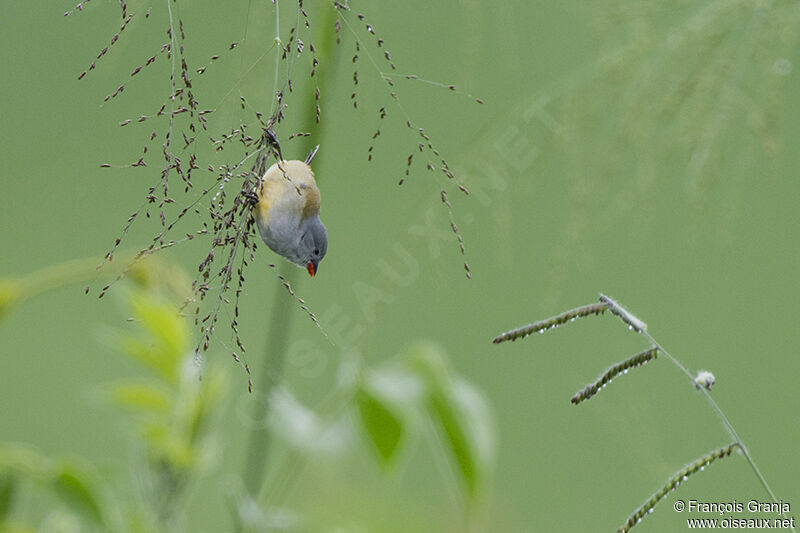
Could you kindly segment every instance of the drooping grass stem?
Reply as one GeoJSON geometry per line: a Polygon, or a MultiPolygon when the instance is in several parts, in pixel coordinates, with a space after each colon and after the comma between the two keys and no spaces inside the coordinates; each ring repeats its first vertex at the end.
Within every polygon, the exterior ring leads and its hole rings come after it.
{"type": "MultiPolygon", "coordinates": [[[[770,497],[772,501],[778,501],[778,499],[754,461],[747,447],[742,440],[725,414],[705,387],[696,387],[705,397],[712,409],[720,419],[724,427],[739,448],[759,481],[770,497]]],[[[694,386],[695,378],[678,360],[667,351],[646,331],[642,331],[641,334],[687,376],[694,386]]],[[[794,532],[795,528],[790,528],[794,532]]]]}
{"type": "MultiPolygon", "coordinates": [[[[658,492],[634,513],[619,531],[626,532],[641,521],[669,491],[675,488],[687,476],[701,470],[717,458],[730,455],[731,451],[736,448],[740,449],[756,477],[773,502],[779,501],[756,464],[748,449],[728,418],[710,394],[708,385],[701,380],[702,373],[696,377],[676,358],[671,354],[649,333],[647,324],[610,297],[600,293],[600,303],[591,304],[578,307],[555,316],[502,334],[493,339],[495,344],[527,337],[533,333],[541,333],[583,317],[602,314],[606,309],[627,325],[629,329],[641,335],[650,345],[649,349],[613,366],[597,380],[572,397],[572,403],[576,404],[590,398],[601,388],[616,376],[630,368],[640,365],[654,358],[656,354],[663,355],[677,367],[705,397],[711,408],[717,415],[726,431],[734,441],[728,446],[701,458],[674,477],[658,492]]],[[[790,530],[796,533],[795,527],[790,525],[790,530]]]]}
{"type": "MultiPolygon", "coordinates": [[[[705,387],[696,387],[705,397],[712,409],[720,419],[724,428],[734,440],[734,444],[738,446],[757,478],[769,496],[773,501],[778,501],[778,499],[754,461],[747,447],[732,425],[728,418],[705,387]]],[[[669,360],[696,386],[695,378],[688,369],[658,343],[645,328],[636,330],[641,335],[655,348],[669,360]]],[[[611,302],[612,307],[617,307],[622,314],[617,316],[634,316],[633,314],[613,300],[611,300],[601,294],[601,301],[611,302]]],[[[791,530],[794,532],[795,528],[791,526],[791,530]]]]}

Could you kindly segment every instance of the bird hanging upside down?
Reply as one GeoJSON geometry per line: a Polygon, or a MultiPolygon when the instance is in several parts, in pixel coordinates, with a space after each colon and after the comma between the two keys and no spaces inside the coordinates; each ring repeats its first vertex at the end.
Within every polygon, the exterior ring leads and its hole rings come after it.
{"type": "Polygon", "coordinates": [[[327,250],[327,232],[319,217],[321,202],[320,192],[309,164],[316,152],[315,148],[304,161],[294,160],[286,161],[281,159],[267,170],[260,185],[253,195],[246,195],[254,202],[253,213],[261,238],[272,250],[298,266],[306,268],[312,278],[315,274],[327,250]]]}

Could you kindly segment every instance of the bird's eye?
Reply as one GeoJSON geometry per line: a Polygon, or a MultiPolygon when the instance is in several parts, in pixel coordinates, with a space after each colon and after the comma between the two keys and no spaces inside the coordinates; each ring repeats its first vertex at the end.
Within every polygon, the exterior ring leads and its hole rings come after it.
{"type": "Polygon", "coordinates": [[[319,255],[319,251],[318,249],[314,249],[313,252],[314,255],[319,255]]]}

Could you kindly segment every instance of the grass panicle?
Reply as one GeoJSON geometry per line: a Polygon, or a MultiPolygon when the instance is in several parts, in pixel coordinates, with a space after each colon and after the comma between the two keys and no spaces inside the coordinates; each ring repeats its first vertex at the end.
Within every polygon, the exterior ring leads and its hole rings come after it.
{"type": "Polygon", "coordinates": [[[618,529],[618,533],[627,533],[630,529],[636,525],[648,514],[652,512],[656,505],[672,491],[677,489],[690,476],[704,470],[710,464],[731,454],[733,450],[740,447],[739,443],[733,443],[729,445],[714,451],[698,459],[690,464],[670,478],[664,486],[632,514],[623,526],[618,529]]]}
{"type": "MultiPolygon", "coordinates": [[[[341,28],[346,27],[354,42],[354,52],[351,60],[353,65],[353,91],[350,96],[354,109],[358,109],[358,91],[360,80],[358,65],[363,55],[385,86],[387,101],[377,109],[377,124],[367,151],[367,161],[372,162],[376,152],[377,143],[380,139],[383,124],[387,114],[387,107],[394,105],[399,112],[396,118],[405,124],[412,136],[407,164],[404,170],[404,175],[397,183],[401,186],[410,175],[415,153],[419,152],[420,165],[424,165],[424,169],[429,172],[439,171],[447,186],[454,186],[465,195],[469,195],[469,190],[456,176],[426,130],[414,123],[401,101],[394,79],[418,79],[417,76],[396,74],[397,67],[383,40],[363,13],[355,13],[345,4],[334,0],[332,4],[337,10],[337,44],[342,43],[341,28]],[[369,43],[374,41],[374,55],[370,51],[369,43]],[[389,70],[384,70],[381,65],[387,65],[389,70]]],[[[447,193],[443,187],[440,192],[442,203],[446,208],[450,227],[455,237],[462,256],[466,254],[465,243],[456,220],[453,204],[447,198],[447,193]]],[[[458,92],[456,86],[451,84],[442,84],[425,80],[430,84],[444,86],[452,92],[458,92]]],[[[469,265],[466,261],[463,265],[466,278],[471,280],[471,273],[469,265]]]]}
{"type": "Polygon", "coordinates": [[[534,333],[545,331],[573,321],[578,318],[603,314],[608,307],[608,303],[603,302],[581,306],[552,317],[512,330],[497,336],[493,340],[494,345],[507,341],[514,341],[520,338],[524,338],[534,333]]]}
{"type": "Polygon", "coordinates": [[[315,313],[309,308],[304,299],[297,295],[291,285],[290,281],[283,275],[277,271],[275,264],[270,264],[269,266],[274,272],[288,293],[295,299],[297,303],[315,325],[322,332],[324,336],[328,336],[318,319],[315,313]]]}
{"type": "MultiPolygon", "coordinates": [[[[494,339],[494,344],[525,337],[536,332],[541,332],[573,320],[579,317],[602,313],[607,309],[627,325],[629,330],[634,331],[647,341],[650,348],[624,361],[613,366],[595,382],[573,396],[571,403],[576,404],[590,398],[617,375],[637,366],[644,364],[660,354],[666,358],[678,368],[705,397],[711,409],[716,413],[729,436],[733,440],[733,444],[704,456],[673,477],[661,490],[636,511],[618,531],[627,532],[651,511],[669,490],[673,490],[690,475],[702,470],[709,464],[715,460],[729,455],[734,448],[739,449],[756,477],[773,502],[778,500],[744,443],[725,414],[713,398],[709,392],[715,381],[714,375],[706,371],[700,371],[696,377],[686,367],[659,344],[648,331],[645,323],[613,299],[601,293],[598,303],[576,308],[551,318],[502,334],[494,339]]],[[[792,524],[789,529],[796,531],[792,524]]]]}
{"type": "Polygon", "coordinates": [[[74,10],[69,10],[64,13],[64,17],[71,15],[74,11],[78,12],[82,12],[84,8],[91,0],[83,0],[77,4],[73,9],[74,10]]]}
{"type": "MultiPolygon", "coordinates": [[[[233,356],[246,370],[252,388],[239,321],[239,300],[245,292],[245,269],[253,263],[259,238],[251,217],[252,205],[241,193],[256,190],[270,163],[283,160],[278,140],[303,145],[305,153],[319,141],[325,71],[332,69],[332,48],[342,40],[342,25],[355,51],[353,58],[353,105],[357,108],[361,68],[373,70],[381,88],[387,89],[384,105],[377,111],[377,126],[368,151],[370,161],[392,102],[402,111],[387,118],[400,120],[413,134],[413,152],[419,151],[418,162],[429,170],[440,170],[466,195],[468,189],[459,183],[423,128],[415,128],[393,89],[394,83],[383,71],[396,70],[391,54],[364,14],[352,12],[346,3],[334,2],[319,4],[319,14],[313,17],[299,0],[295,20],[284,28],[278,2],[274,2],[274,40],[250,67],[239,67],[239,78],[216,104],[200,106],[197,85],[227,59],[240,55],[247,41],[226,41],[220,50],[194,63],[186,49],[187,37],[194,29],[182,14],[183,1],[169,0],[161,7],[154,6],[135,17],[122,0],[122,25],[90,60],[91,66],[78,77],[83,79],[114,51],[123,31],[130,39],[131,23],[163,24],[164,31],[156,41],[135,43],[149,51],[122,71],[123,76],[106,95],[104,103],[116,102],[129,95],[129,84],[143,84],[156,62],[164,68],[166,94],[155,99],[144,113],[131,114],[118,124],[128,129],[138,128],[143,137],[143,146],[126,165],[103,161],[101,168],[140,167],[151,179],[143,200],[130,216],[105,257],[108,264],[134,224],[153,217],[159,224],[150,243],[135,256],[134,262],[163,249],[201,236],[207,247],[200,255],[192,294],[183,307],[191,305],[199,337],[195,351],[197,361],[209,347],[221,316],[230,316],[230,332],[235,345],[233,356]],[[270,92],[250,105],[242,92],[241,83],[270,54],[274,54],[274,83],[270,92]],[[290,102],[300,113],[300,131],[289,132],[281,130],[290,102]],[[218,119],[234,105],[253,112],[221,127],[218,119]],[[181,230],[187,238],[173,238],[178,225],[191,226],[181,230]],[[309,72],[305,84],[299,83],[298,72],[309,72]],[[304,61],[308,69],[295,67],[304,61]]],[[[275,272],[279,280],[317,327],[325,334],[315,314],[293,290],[290,276],[275,272]]],[[[463,256],[465,245],[444,187],[440,187],[442,201],[448,212],[451,229],[463,256]]],[[[114,283],[127,273],[127,268],[99,291],[102,298],[114,283]]],[[[465,275],[470,276],[469,264],[464,263],[465,275]]],[[[80,12],[87,0],[73,9],[80,12]]]]}
{"type": "Polygon", "coordinates": [[[605,372],[602,376],[582,390],[575,394],[571,399],[571,403],[576,405],[581,402],[589,399],[593,396],[619,375],[626,373],[630,369],[638,367],[656,358],[658,354],[658,348],[655,347],[632,356],[614,365],[605,372]]]}
{"type": "MultiPolygon", "coordinates": [[[[124,18],[124,20],[118,31],[110,39],[109,44],[100,51],[91,63],[89,67],[80,74],[77,78],[78,80],[82,80],[86,75],[97,67],[97,62],[108,53],[110,47],[111,47],[119,40],[120,36],[134,17],[132,12],[129,16],[126,11],[124,18]]],[[[123,90],[122,86],[117,92],[121,92],[123,90]]],[[[69,15],[68,11],[65,15],[69,15]]]]}

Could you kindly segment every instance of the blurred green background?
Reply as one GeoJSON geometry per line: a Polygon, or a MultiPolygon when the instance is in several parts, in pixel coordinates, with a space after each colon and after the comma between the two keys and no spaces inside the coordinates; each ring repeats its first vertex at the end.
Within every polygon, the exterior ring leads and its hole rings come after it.
{"type": "MultiPolygon", "coordinates": [[[[652,335],[692,370],[711,369],[718,380],[712,394],[741,435],[778,497],[800,509],[797,303],[799,299],[797,226],[800,107],[797,103],[797,3],[776,1],[438,2],[351,3],[324,85],[317,171],[330,246],[317,278],[298,277],[293,287],[319,318],[327,337],[308,319],[266,264],[280,260],[262,245],[247,273],[239,327],[253,375],[262,376],[275,300],[289,317],[288,353],[280,380],[285,391],[326,420],[343,416],[331,401],[352,363],[379,369],[421,341],[434,341],[449,360],[450,372],[469,382],[491,408],[494,451],[471,512],[464,509],[452,470],[425,436],[412,438],[388,473],[377,464],[363,439],[351,436],[339,447],[299,445],[278,429],[270,439],[268,507],[299,531],[612,531],[684,464],[730,441],[707,403],[665,359],[646,365],[575,408],[568,399],[611,364],[647,347],[612,316],[588,319],[535,338],[493,347],[491,339],[501,332],[611,294],[649,324],[652,335]],[[404,124],[422,127],[472,194],[464,197],[440,172],[429,173],[418,160],[402,186],[397,185],[420,138],[404,124]],[[400,72],[439,82],[443,87],[393,76],[400,103],[394,103],[378,71],[390,69],[355,11],[365,13],[400,72]],[[445,187],[467,251],[462,259],[439,190],[445,187]],[[350,102],[356,68],[358,109],[350,102]],[[378,126],[372,162],[366,157],[378,126]],[[354,64],[356,35],[362,46],[354,64]]],[[[133,420],[97,393],[111,381],[144,375],[142,368],[121,356],[108,330],[132,332],[129,281],[118,282],[102,301],[95,296],[108,279],[92,270],[160,174],[164,121],[137,123],[139,115],[154,115],[170,92],[168,60],[160,53],[169,22],[165,2],[128,2],[135,17],[93,72],[77,80],[122,23],[118,2],[95,0],[65,18],[73,2],[5,2],[0,26],[3,189],[1,275],[9,282],[51,265],[87,258],[91,295],[83,295],[84,282],[58,286],[9,310],[0,326],[0,440],[53,456],[82,458],[126,500],[136,492],[137,448],[133,420]],[[136,161],[154,128],[146,168],[98,168],[103,163],[123,166],[136,161]],[[152,54],[158,59],[134,78],[129,73],[152,54]],[[104,104],[102,99],[124,82],[125,91],[104,104]]],[[[185,26],[185,52],[191,71],[221,57],[192,82],[201,108],[212,108],[208,133],[215,137],[270,109],[275,70],[273,5],[267,1],[223,3],[196,0],[172,5],[185,26]]],[[[264,402],[264,382],[248,394],[246,373],[229,356],[234,342],[224,313],[208,353],[206,373],[228,383],[209,424],[208,463],[191,477],[175,531],[233,531],[230,503],[240,492],[253,402],[264,402]]],[[[741,456],[715,464],[670,496],[636,530],[683,531],[687,514],[673,512],[674,498],[726,502],[768,498],[741,456]]],[[[295,85],[278,132],[286,158],[304,158],[304,145],[288,136],[302,130],[310,87],[308,50],[287,70],[295,85]]],[[[14,498],[13,515],[43,530],[67,530],[76,524],[51,517],[66,504],[28,488],[14,498]]],[[[191,275],[208,250],[209,240],[197,238],[156,256],[191,275]]],[[[148,244],[160,225],[154,215],[136,222],[119,249],[135,251],[148,244]]],[[[237,148],[215,153],[202,135],[198,165],[236,163],[237,148]]],[[[294,3],[281,1],[281,39],[302,20],[294,3]]],[[[195,200],[196,191],[181,193],[174,177],[175,211],[195,200]]],[[[313,26],[330,4],[306,1],[313,26]]],[[[177,238],[202,224],[197,216],[176,228],[177,238]]],[[[212,183],[212,173],[197,173],[198,190],[212,183]]],[[[278,72],[283,84],[288,62],[278,72]]]]}

